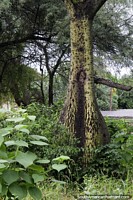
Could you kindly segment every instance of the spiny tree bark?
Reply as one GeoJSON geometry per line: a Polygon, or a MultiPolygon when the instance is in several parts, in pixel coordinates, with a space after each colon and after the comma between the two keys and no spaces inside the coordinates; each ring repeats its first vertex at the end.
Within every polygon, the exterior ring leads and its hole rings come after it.
{"type": "Polygon", "coordinates": [[[103,145],[109,142],[109,136],[107,128],[103,118],[98,108],[95,96],[94,76],[93,65],[92,39],[92,27],[93,19],[96,13],[105,2],[105,0],[65,0],[66,7],[70,15],[70,24],[71,46],[71,68],[69,84],[68,92],[67,97],[65,104],[64,109],[61,116],[61,120],[69,129],[79,140],[79,147],[84,147],[85,149],[83,157],[84,159],[85,165],[88,163],[91,149],[97,147],[95,146],[103,145]]]}

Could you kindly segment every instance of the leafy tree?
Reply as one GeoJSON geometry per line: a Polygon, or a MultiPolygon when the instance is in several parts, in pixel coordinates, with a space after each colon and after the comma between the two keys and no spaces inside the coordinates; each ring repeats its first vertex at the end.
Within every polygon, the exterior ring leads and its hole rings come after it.
{"type": "Polygon", "coordinates": [[[13,102],[13,98],[18,106],[23,105],[25,106],[34,101],[36,101],[42,103],[43,103],[43,98],[40,89],[40,84],[39,86],[40,80],[40,75],[33,69],[25,65],[19,64],[20,63],[17,64],[15,60],[7,69],[6,69],[1,86],[1,93],[0,97],[1,99],[1,103],[4,103],[4,101],[9,100],[9,96],[10,96],[10,100],[12,99],[13,102]]]}
{"type": "Polygon", "coordinates": [[[116,69],[117,70],[121,70],[121,67],[127,67],[132,66],[132,45],[133,41],[132,34],[133,34],[132,27],[132,19],[133,17],[130,11],[131,10],[131,6],[130,2],[126,1],[118,1],[116,4],[116,1],[107,1],[97,14],[94,19],[93,26],[93,35],[94,53],[100,58],[100,62],[96,62],[99,64],[98,69],[103,68],[103,66],[105,66],[116,69]]]}
{"type": "MultiPolygon", "coordinates": [[[[1,39],[2,42],[1,48],[7,48],[7,46],[14,48],[22,42],[24,49],[23,50],[22,61],[27,63],[35,63],[34,66],[37,62],[38,67],[40,64],[41,78],[41,90],[44,97],[44,90],[43,86],[44,76],[46,70],[49,78],[48,89],[48,103],[49,105],[53,104],[54,82],[54,77],[58,67],[62,64],[67,57],[67,53],[69,48],[69,29],[64,29],[64,27],[68,26],[68,18],[65,19],[66,15],[66,10],[63,5],[60,10],[59,8],[58,10],[60,1],[56,2],[52,1],[45,1],[39,0],[38,2],[29,0],[20,2],[10,2],[10,5],[6,11],[9,11],[3,14],[2,24],[7,16],[13,16],[7,24],[12,23],[16,28],[17,34],[16,36],[16,32],[13,34],[14,27],[9,27],[11,37],[7,39],[5,38],[5,42],[1,39]],[[29,23],[32,25],[29,27],[29,23]]],[[[1,38],[4,33],[2,30],[1,38]]],[[[7,33],[5,30],[5,36],[7,33]]]]}
{"type": "MultiPolygon", "coordinates": [[[[133,107],[133,90],[132,90],[128,92],[122,91],[119,90],[118,93],[119,96],[118,101],[118,105],[120,109],[132,109],[133,107]]],[[[121,78],[120,81],[121,83],[126,84],[131,84],[129,85],[133,86],[133,74],[132,71],[130,75],[126,75],[121,78]]]]}
{"type": "Polygon", "coordinates": [[[115,90],[115,89],[110,88],[106,86],[100,85],[101,86],[97,87],[97,91],[96,94],[98,105],[101,110],[110,110],[111,107],[111,110],[116,110],[118,107],[118,96],[115,90]]]}

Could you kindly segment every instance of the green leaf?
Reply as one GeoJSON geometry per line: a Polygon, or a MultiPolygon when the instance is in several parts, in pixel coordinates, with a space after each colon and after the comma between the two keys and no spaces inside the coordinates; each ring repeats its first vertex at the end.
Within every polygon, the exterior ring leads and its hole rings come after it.
{"type": "Polygon", "coordinates": [[[62,169],[63,170],[67,168],[67,165],[65,164],[54,164],[53,163],[52,168],[58,171],[59,173],[62,169]]]}
{"type": "Polygon", "coordinates": [[[8,163],[8,161],[3,159],[0,159],[0,164],[7,163],[8,163]]]}
{"type": "Polygon", "coordinates": [[[33,182],[31,176],[27,173],[23,171],[22,170],[19,174],[21,179],[28,183],[32,184],[33,182]]]}
{"type": "Polygon", "coordinates": [[[34,183],[36,183],[44,181],[44,179],[43,175],[35,174],[33,174],[32,177],[34,181],[34,183]]]}
{"type": "Polygon", "coordinates": [[[16,158],[16,161],[22,165],[26,168],[33,164],[33,161],[37,158],[36,154],[32,153],[33,152],[29,152],[23,153],[24,152],[19,152],[16,158]]]}
{"type": "Polygon", "coordinates": [[[6,135],[10,134],[13,129],[14,128],[9,127],[11,128],[6,128],[0,129],[0,133],[2,136],[6,136],[6,135]]]}
{"type": "Polygon", "coordinates": [[[42,199],[42,194],[40,190],[36,187],[30,187],[29,189],[29,193],[34,200],[38,200],[42,199]]]}
{"type": "Polygon", "coordinates": [[[23,124],[19,124],[14,127],[14,128],[18,130],[22,129],[27,127],[28,126],[23,124]]]}
{"type": "Polygon", "coordinates": [[[55,161],[62,162],[66,160],[70,160],[70,157],[68,156],[62,156],[64,155],[58,157],[53,159],[52,161],[55,161]]]}
{"type": "Polygon", "coordinates": [[[20,140],[16,140],[18,141],[9,141],[5,142],[5,145],[8,147],[14,145],[21,147],[23,146],[24,147],[28,147],[28,143],[24,142],[26,141],[20,140]]]}
{"type": "Polygon", "coordinates": [[[15,128],[16,129],[22,132],[29,134],[31,132],[27,129],[27,125],[19,124],[20,125],[16,125],[15,128]]]}
{"type": "Polygon", "coordinates": [[[30,135],[31,137],[37,140],[43,140],[46,141],[44,140],[48,141],[48,140],[45,136],[35,135],[30,135]]]}
{"type": "Polygon", "coordinates": [[[28,129],[24,128],[19,130],[21,131],[21,132],[29,134],[30,132],[28,129]]]}
{"type": "Polygon", "coordinates": [[[6,165],[2,164],[0,164],[0,169],[3,169],[7,167],[6,165]]]}
{"type": "Polygon", "coordinates": [[[4,138],[1,134],[0,137],[0,147],[4,141],[4,138]]]}
{"type": "Polygon", "coordinates": [[[26,118],[19,117],[17,118],[12,118],[6,119],[6,121],[11,122],[15,122],[15,123],[24,121],[25,119],[26,118]]]}
{"type": "Polygon", "coordinates": [[[20,200],[25,198],[27,195],[27,190],[25,186],[22,186],[18,185],[17,181],[16,183],[14,183],[9,186],[9,190],[13,196],[14,195],[16,198],[17,196],[19,200],[20,198],[20,200]]]}
{"type": "Polygon", "coordinates": [[[14,145],[16,145],[15,141],[11,140],[10,141],[6,141],[5,144],[7,147],[14,145]]]}
{"type": "Polygon", "coordinates": [[[2,191],[0,195],[2,195],[0,197],[3,196],[7,196],[7,194],[8,188],[6,184],[2,183],[2,191]]]}
{"type": "Polygon", "coordinates": [[[29,169],[42,173],[40,172],[44,172],[44,167],[38,165],[32,164],[33,165],[29,166],[29,169]]]}
{"type": "Polygon", "coordinates": [[[13,170],[5,170],[3,173],[2,177],[7,184],[9,185],[14,182],[15,182],[19,179],[18,172],[17,172],[13,170]]]}
{"type": "Polygon", "coordinates": [[[20,108],[19,109],[18,111],[24,113],[28,110],[20,108]]]}
{"type": "Polygon", "coordinates": [[[6,150],[6,148],[3,144],[3,146],[1,146],[0,153],[0,157],[1,159],[5,159],[5,161],[8,157],[6,150]]]}
{"type": "Polygon", "coordinates": [[[50,160],[47,160],[43,159],[41,160],[37,160],[36,163],[45,164],[51,163],[50,162],[50,160]]]}
{"type": "Polygon", "coordinates": [[[37,116],[30,115],[26,116],[32,121],[35,121],[36,117],[37,116]]]}
{"type": "Polygon", "coordinates": [[[18,140],[14,142],[17,144],[15,145],[22,147],[23,146],[24,147],[28,147],[28,143],[22,140],[18,140]]]}
{"type": "Polygon", "coordinates": [[[30,141],[31,144],[42,146],[49,145],[47,143],[40,141],[30,141]]]}

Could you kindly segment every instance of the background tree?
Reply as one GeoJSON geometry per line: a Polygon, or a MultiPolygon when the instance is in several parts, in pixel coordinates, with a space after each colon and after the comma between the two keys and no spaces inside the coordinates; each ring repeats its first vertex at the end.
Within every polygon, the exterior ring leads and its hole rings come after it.
{"type": "MultiPolygon", "coordinates": [[[[133,109],[133,90],[132,90],[128,92],[118,90],[118,94],[119,96],[118,101],[118,105],[120,109],[133,109]]],[[[131,74],[127,75],[124,75],[120,80],[121,83],[126,84],[131,84],[129,85],[133,86],[133,73],[131,70],[131,74]]]]}
{"type": "MultiPolygon", "coordinates": [[[[65,8],[59,9],[59,1],[55,3],[54,1],[49,2],[37,1],[39,2],[33,1],[28,0],[21,3],[16,1],[10,3],[8,10],[7,15],[9,15],[9,10],[11,11],[10,15],[15,15],[19,21],[17,29],[18,33],[16,38],[15,34],[11,34],[12,37],[7,40],[7,42],[5,37],[5,42],[2,41],[1,45],[1,49],[9,47],[14,48],[21,43],[23,43],[23,58],[21,61],[29,65],[32,63],[32,67],[34,65],[41,66],[40,68],[42,76],[44,72],[46,75],[46,70],[49,77],[48,96],[48,103],[49,105],[53,104],[53,82],[56,71],[59,66],[62,62],[62,60],[66,59],[67,55],[67,50],[69,46],[69,29],[64,29],[68,24],[68,20],[66,16],[66,12],[65,8]],[[29,22],[31,26],[29,30],[29,22]],[[54,6],[50,6],[54,4],[54,6]]],[[[16,21],[12,19],[10,19],[14,26],[16,21]]],[[[4,14],[2,22],[6,18],[4,14]]],[[[41,88],[42,94],[44,93],[42,87],[41,88]]],[[[41,86],[44,86],[42,82],[41,86]]],[[[43,77],[42,81],[43,82],[43,77]]]]}
{"type": "Polygon", "coordinates": [[[116,110],[118,107],[118,96],[115,90],[113,90],[113,89],[103,85],[99,85],[98,87],[97,85],[97,93],[96,91],[97,102],[100,110],[110,110],[110,106],[111,108],[111,110],[116,110]],[[110,96],[110,93],[112,93],[112,96],[110,96]],[[111,104],[113,105],[110,105],[111,104]]]}

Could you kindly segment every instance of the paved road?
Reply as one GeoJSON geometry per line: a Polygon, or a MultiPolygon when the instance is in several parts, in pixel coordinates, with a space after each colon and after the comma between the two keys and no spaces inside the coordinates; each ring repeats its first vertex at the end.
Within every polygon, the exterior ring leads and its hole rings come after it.
{"type": "Polygon", "coordinates": [[[110,111],[101,111],[103,115],[104,116],[120,118],[133,118],[133,109],[120,109],[122,110],[110,111]]]}

